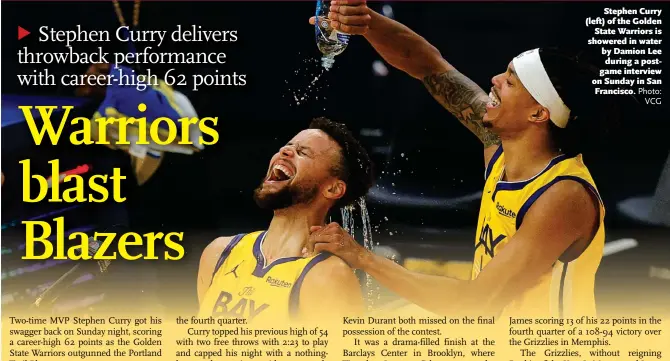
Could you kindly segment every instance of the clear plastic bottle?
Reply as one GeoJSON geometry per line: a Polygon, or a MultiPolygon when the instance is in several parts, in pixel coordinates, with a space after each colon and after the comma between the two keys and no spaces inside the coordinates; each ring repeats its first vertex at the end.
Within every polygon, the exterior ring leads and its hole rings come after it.
{"type": "Polygon", "coordinates": [[[335,60],[334,58],[345,50],[349,41],[350,35],[336,30],[331,27],[327,18],[330,5],[330,0],[317,0],[316,10],[315,33],[317,46],[323,55],[322,60],[323,67],[328,70],[333,66],[335,60]]]}

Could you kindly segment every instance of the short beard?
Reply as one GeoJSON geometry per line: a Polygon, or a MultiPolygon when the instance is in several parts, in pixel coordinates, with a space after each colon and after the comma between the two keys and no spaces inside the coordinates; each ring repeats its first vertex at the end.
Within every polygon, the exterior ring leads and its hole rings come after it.
{"type": "Polygon", "coordinates": [[[254,192],[254,200],[261,209],[275,210],[284,209],[299,204],[306,204],[313,200],[318,192],[318,186],[313,184],[302,186],[295,186],[291,184],[275,193],[263,194],[262,191],[263,185],[261,184],[254,192]]]}

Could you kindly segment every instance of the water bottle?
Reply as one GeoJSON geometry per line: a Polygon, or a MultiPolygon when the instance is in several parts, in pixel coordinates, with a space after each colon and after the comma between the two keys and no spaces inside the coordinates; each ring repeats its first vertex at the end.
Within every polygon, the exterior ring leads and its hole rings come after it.
{"type": "Polygon", "coordinates": [[[315,33],[317,46],[323,55],[322,60],[322,64],[325,69],[328,70],[333,66],[335,60],[334,58],[345,50],[349,41],[350,35],[336,30],[331,27],[327,18],[331,1],[323,0],[317,0],[315,23],[315,33]]]}

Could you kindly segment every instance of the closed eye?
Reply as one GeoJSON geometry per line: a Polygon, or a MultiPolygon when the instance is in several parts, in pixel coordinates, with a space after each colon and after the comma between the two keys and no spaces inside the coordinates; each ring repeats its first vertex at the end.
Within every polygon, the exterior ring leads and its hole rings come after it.
{"type": "Polygon", "coordinates": [[[296,151],[297,151],[299,155],[309,157],[311,158],[313,153],[312,149],[308,147],[302,145],[298,145],[296,151]]]}
{"type": "Polygon", "coordinates": [[[507,71],[508,75],[508,78],[507,76],[506,82],[508,86],[513,86],[512,82],[510,82],[510,78],[513,76],[517,76],[515,70],[510,66],[509,65],[507,71]]]}

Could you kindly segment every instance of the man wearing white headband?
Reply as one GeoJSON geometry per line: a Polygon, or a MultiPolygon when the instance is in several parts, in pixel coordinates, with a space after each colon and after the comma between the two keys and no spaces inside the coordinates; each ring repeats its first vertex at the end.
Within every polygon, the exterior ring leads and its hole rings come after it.
{"type": "Polygon", "coordinates": [[[361,247],[336,223],[314,230],[305,253],[328,251],[341,257],[353,267],[364,270],[394,292],[430,311],[440,314],[471,312],[481,314],[487,312],[504,316],[571,317],[595,314],[594,280],[602,255],[604,243],[604,208],[593,181],[580,155],[568,154],[560,136],[575,118],[558,80],[568,60],[539,49],[527,51],[509,62],[502,73],[494,76],[488,93],[445,61],[437,49],[410,29],[367,8],[365,0],[333,0],[328,16],[334,29],[351,34],[362,34],[388,63],[422,81],[432,96],[481,140],[484,146],[485,182],[478,222],[471,279],[463,280],[414,273],[361,247]]]}

